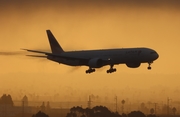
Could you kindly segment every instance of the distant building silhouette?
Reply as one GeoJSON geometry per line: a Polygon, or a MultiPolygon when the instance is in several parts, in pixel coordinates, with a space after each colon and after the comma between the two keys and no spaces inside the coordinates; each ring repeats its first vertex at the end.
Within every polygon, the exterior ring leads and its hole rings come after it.
{"type": "Polygon", "coordinates": [[[49,114],[51,110],[51,109],[49,101],[48,101],[46,105],[46,113],[49,114]]]}
{"type": "Polygon", "coordinates": [[[149,112],[148,108],[146,107],[145,103],[141,103],[140,108],[141,112],[148,114],[149,112]]]}
{"type": "Polygon", "coordinates": [[[41,112],[45,112],[46,109],[44,101],[40,107],[41,112]]]}
{"type": "Polygon", "coordinates": [[[11,116],[11,113],[9,113],[9,110],[12,110],[14,104],[13,103],[12,99],[10,95],[3,94],[0,99],[0,115],[3,117],[11,116]]]}
{"type": "Polygon", "coordinates": [[[0,105],[13,106],[14,105],[12,100],[11,95],[9,95],[3,94],[3,95],[0,99],[0,105]]]}
{"type": "Polygon", "coordinates": [[[89,109],[91,109],[91,105],[92,101],[91,100],[91,96],[89,94],[88,106],[89,109]]]}
{"type": "Polygon", "coordinates": [[[28,97],[25,95],[22,99],[22,106],[27,107],[28,107],[28,97]]]}

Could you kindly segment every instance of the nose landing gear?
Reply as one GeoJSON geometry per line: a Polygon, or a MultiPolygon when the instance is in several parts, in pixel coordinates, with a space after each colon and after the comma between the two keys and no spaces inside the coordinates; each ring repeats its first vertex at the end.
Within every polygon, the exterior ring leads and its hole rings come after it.
{"type": "Polygon", "coordinates": [[[154,62],[149,62],[148,65],[147,69],[150,70],[151,70],[151,64],[154,62]]]}
{"type": "Polygon", "coordinates": [[[151,70],[151,67],[150,66],[146,69],[151,70]]]}

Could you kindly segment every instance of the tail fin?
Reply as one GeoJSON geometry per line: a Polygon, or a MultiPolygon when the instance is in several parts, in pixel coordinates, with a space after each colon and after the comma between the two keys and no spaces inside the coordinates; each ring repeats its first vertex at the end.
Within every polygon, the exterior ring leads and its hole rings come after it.
{"type": "Polygon", "coordinates": [[[50,30],[46,30],[49,41],[52,53],[57,54],[64,52],[64,51],[57,41],[56,39],[50,30]]]}

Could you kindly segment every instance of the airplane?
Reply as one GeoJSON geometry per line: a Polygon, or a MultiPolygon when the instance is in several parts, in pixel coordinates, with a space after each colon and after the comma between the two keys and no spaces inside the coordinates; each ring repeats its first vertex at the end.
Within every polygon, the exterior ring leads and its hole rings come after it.
{"type": "Polygon", "coordinates": [[[47,35],[51,49],[52,52],[46,52],[35,50],[25,49],[21,49],[27,51],[41,54],[45,54],[43,56],[37,55],[28,55],[26,56],[36,57],[40,57],[47,58],[47,59],[58,63],[61,64],[61,63],[66,65],[73,66],[87,66],[90,68],[85,71],[87,74],[95,72],[95,70],[104,66],[109,65],[110,67],[107,71],[107,73],[111,73],[116,72],[116,68],[114,68],[114,65],[122,64],[126,64],[128,68],[138,68],[141,64],[142,63],[148,63],[148,65],[147,69],[149,70],[151,69],[151,65],[159,56],[157,52],[155,50],[148,48],[143,47],[139,48],[125,48],[105,49],[93,50],[73,51],[64,51],[50,30],[46,30],[47,35]]]}

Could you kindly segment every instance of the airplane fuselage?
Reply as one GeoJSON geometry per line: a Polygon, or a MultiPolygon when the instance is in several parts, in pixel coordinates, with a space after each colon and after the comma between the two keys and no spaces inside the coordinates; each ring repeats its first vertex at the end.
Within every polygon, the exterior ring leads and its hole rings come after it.
{"type": "Polygon", "coordinates": [[[49,59],[56,62],[72,66],[81,66],[86,65],[84,66],[89,66],[88,61],[82,60],[81,59],[84,59],[89,60],[93,58],[107,60],[107,62],[103,63],[102,67],[104,65],[114,64],[113,65],[117,64],[121,64],[142,63],[152,62],[158,58],[158,54],[154,50],[147,48],[122,48],[120,49],[111,49],[93,50],[75,51],[70,51],[61,53],[60,55],[63,56],[77,58],[82,58],[79,60],[66,59],[57,57],[48,57],[48,59],[49,59]]]}

